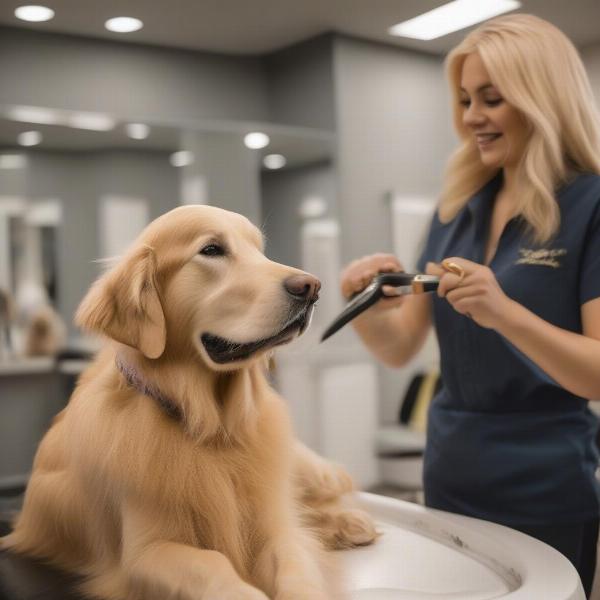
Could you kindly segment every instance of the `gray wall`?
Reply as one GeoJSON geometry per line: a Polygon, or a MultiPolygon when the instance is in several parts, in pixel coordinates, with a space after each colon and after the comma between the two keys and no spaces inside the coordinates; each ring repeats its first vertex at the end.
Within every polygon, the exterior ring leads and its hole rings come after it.
{"type": "Polygon", "coordinates": [[[277,262],[301,268],[301,251],[300,228],[302,221],[298,211],[303,200],[310,196],[322,197],[329,204],[325,217],[332,217],[336,215],[335,174],[333,164],[329,162],[280,171],[263,172],[261,178],[263,217],[262,228],[266,238],[266,253],[269,258],[277,262]]]}
{"type": "Polygon", "coordinates": [[[100,111],[124,118],[157,119],[162,121],[208,119],[263,120],[268,119],[265,78],[260,60],[256,58],[228,57],[220,55],[29,31],[24,29],[0,28],[0,103],[39,106],[66,109],[100,111]]]}
{"type": "Polygon", "coordinates": [[[394,190],[400,193],[437,197],[445,162],[454,144],[454,136],[451,126],[449,99],[440,58],[428,56],[388,46],[342,37],[336,40],[334,58],[336,100],[338,181],[342,232],[342,257],[344,261],[375,251],[390,251],[392,247],[388,208],[383,199],[386,192],[394,190]]]}
{"type": "Polygon", "coordinates": [[[101,111],[123,119],[144,119],[151,122],[200,124],[204,122],[233,121],[271,122],[333,130],[334,120],[331,57],[332,36],[323,36],[262,57],[227,56],[214,53],[180,50],[33,31],[0,26],[0,104],[17,104],[73,110],[101,111]]]}
{"type": "MultiPolygon", "coordinates": [[[[29,164],[22,172],[22,185],[12,192],[33,202],[49,198],[61,200],[63,210],[63,224],[59,232],[58,247],[59,270],[57,291],[59,312],[73,333],[73,315],[84,293],[100,272],[100,266],[92,261],[101,258],[98,229],[98,200],[102,195],[111,194],[140,197],[147,200],[151,219],[178,205],[178,171],[168,163],[168,154],[160,152],[120,152],[76,153],[29,151],[29,164]]],[[[9,182],[16,172],[0,170],[0,190],[2,194],[8,194],[5,187],[5,176],[9,182]]]]}
{"type": "Polygon", "coordinates": [[[267,94],[270,117],[275,122],[292,124],[308,127],[314,127],[331,131],[335,130],[335,114],[333,80],[333,35],[323,35],[264,57],[264,62],[267,79],[267,94]]]}
{"type": "MultiPolygon", "coordinates": [[[[181,169],[181,184],[185,185],[196,178],[203,182],[203,190],[205,197],[194,199],[192,203],[206,203],[243,214],[255,224],[260,226],[261,218],[260,162],[260,157],[257,151],[245,147],[241,142],[241,136],[236,133],[208,133],[186,132],[183,136],[185,148],[195,154],[193,163],[181,169]]],[[[187,197],[183,202],[190,203],[187,197]]]]}

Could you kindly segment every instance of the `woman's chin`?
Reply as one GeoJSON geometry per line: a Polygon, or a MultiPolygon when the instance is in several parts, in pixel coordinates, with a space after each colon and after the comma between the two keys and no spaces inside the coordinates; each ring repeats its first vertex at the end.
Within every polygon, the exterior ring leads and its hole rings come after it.
{"type": "Polygon", "coordinates": [[[493,168],[501,168],[504,162],[503,157],[499,156],[495,153],[490,153],[483,151],[485,152],[480,152],[480,157],[481,161],[486,167],[493,168]]]}

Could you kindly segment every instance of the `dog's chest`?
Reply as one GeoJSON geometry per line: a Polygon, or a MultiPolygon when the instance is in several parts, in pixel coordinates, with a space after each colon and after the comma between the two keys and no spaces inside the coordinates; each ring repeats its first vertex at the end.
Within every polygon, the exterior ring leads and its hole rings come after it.
{"type": "Polygon", "coordinates": [[[275,456],[249,456],[245,453],[227,452],[204,453],[196,463],[193,484],[188,487],[185,512],[188,516],[187,523],[183,523],[182,533],[188,543],[199,547],[221,551],[233,561],[239,570],[247,568],[251,560],[269,534],[270,523],[274,513],[280,513],[283,507],[291,501],[289,494],[289,473],[283,461],[278,461],[275,456]]]}

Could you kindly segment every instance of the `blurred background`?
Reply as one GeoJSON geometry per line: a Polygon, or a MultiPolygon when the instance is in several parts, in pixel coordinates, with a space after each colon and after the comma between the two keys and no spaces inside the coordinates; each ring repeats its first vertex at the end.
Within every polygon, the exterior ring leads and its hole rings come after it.
{"type": "MultiPolygon", "coordinates": [[[[345,465],[363,488],[397,493],[418,500],[427,405],[438,383],[436,345],[432,338],[411,365],[398,371],[380,366],[367,355],[349,326],[321,345],[319,335],[343,305],[338,288],[339,271],[347,262],[370,252],[394,252],[412,270],[438,194],[446,160],[455,144],[442,59],[465,34],[469,27],[428,40],[391,35],[390,27],[444,4],[439,0],[218,0],[103,0],[54,0],[44,3],[49,12],[19,11],[20,1],[2,0],[0,16],[0,494],[19,495],[28,477],[35,448],[53,415],[65,405],[77,377],[99,344],[73,327],[74,310],[103,267],[98,259],[119,255],[150,220],[181,204],[210,204],[243,213],[265,232],[268,257],[313,272],[323,280],[323,291],[311,329],[300,341],[278,352],[273,380],[289,403],[299,437],[320,453],[345,465]],[[107,21],[126,16],[137,21],[107,21]]],[[[579,48],[598,99],[600,93],[600,2],[593,0],[523,0],[512,8],[541,16],[559,26],[579,48]]]]}

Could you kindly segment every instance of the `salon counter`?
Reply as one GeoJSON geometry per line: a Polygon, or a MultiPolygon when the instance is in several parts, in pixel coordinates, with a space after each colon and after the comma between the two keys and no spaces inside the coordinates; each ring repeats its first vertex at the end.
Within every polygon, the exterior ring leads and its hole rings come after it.
{"type": "Polygon", "coordinates": [[[69,359],[60,360],[50,357],[5,359],[0,362],[0,494],[7,490],[14,490],[25,484],[30,473],[34,455],[38,444],[56,414],[66,405],[77,377],[89,361],[69,359]]]}

